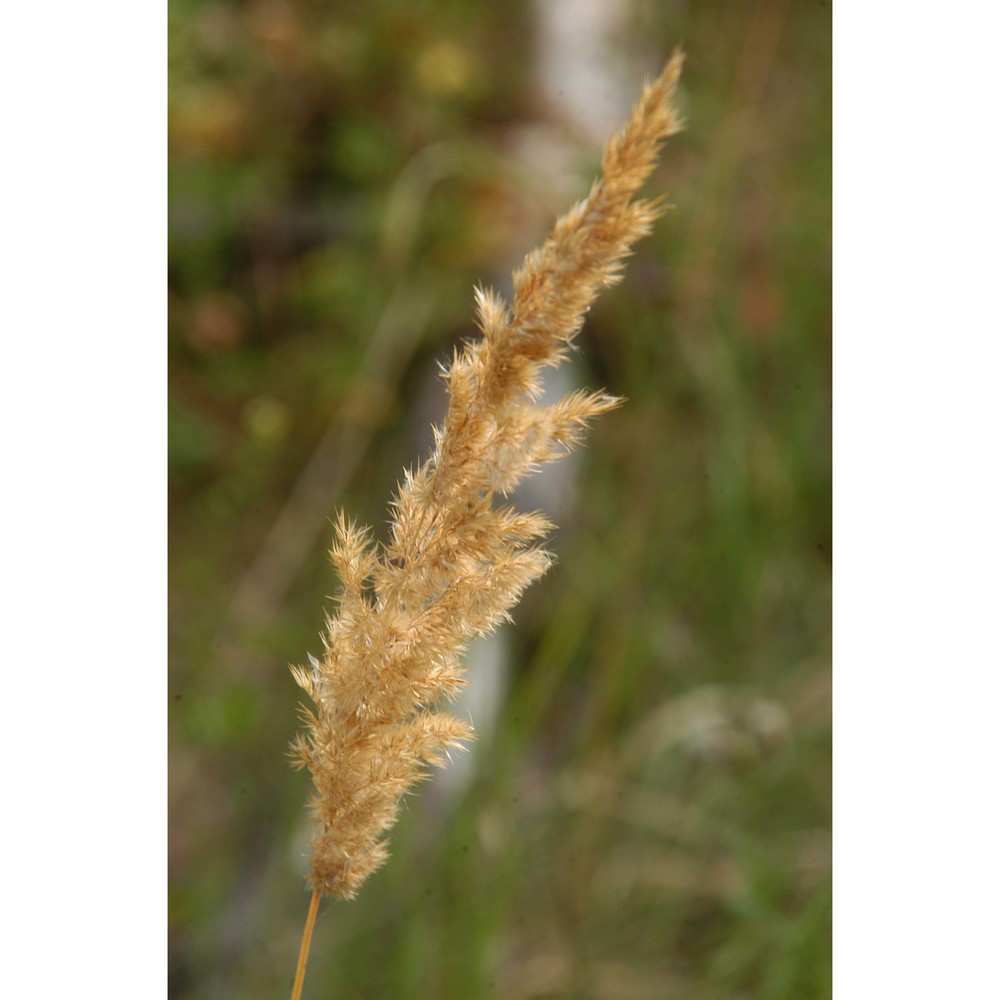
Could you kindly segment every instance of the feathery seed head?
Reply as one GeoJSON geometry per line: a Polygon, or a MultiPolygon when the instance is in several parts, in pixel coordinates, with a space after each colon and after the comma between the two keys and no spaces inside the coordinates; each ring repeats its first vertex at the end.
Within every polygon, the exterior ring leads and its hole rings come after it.
{"type": "Polygon", "coordinates": [[[514,297],[510,305],[493,290],[477,287],[474,294],[479,340],[456,351],[443,373],[450,404],[429,459],[404,475],[391,502],[390,541],[378,548],[367,531],[338,513],[331,558],[342,584],[335,614],[328,619],[322,660],[309,656],[310,667],[291,666],[293,677],[316,707],[302,710],[304,728],[289,748],[294,766],[310,769],[316,789],[310,805],[315,819],[310,880],[314,889],[349,899],[388,856],[383,834],[395,824],[401,797],[427,774],[427,765],[445,766],[449,752],[475,737],[470,724],[435,706],[454,697],[463,685],[461,657],[472,638],[490,633],[505,619],[525,588],[547,571],[553,558],[538,542],[553,527],[544,516],[493,504],[543,463],[556,460],[581,441],[591,420],[619,406],[623,400],[602,392],[573,391],[553,405],[539,406],[542,370],[564,360],[600,287],[618,282],[634,241],[648,233],[663,203],[631,200],[654,167],[663,140],[682,126],[673,101],[684,57],[679,50],[643,93],[628,123],[604,150],[601,175],[587,197],[558,220],[546,244],[529,254],[514,275],[514,297]]]}

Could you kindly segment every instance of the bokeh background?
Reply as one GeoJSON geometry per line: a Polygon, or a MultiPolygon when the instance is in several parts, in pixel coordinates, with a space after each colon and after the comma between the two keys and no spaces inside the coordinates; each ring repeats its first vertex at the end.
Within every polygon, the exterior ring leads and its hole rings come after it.
{"type": "Polygon", "coordinates": [[[393,858],[353,903],[324,902],[314,937],[305,997],[374,998],[806,998],[830,996],[830,366],[831,37],[829,5],[817,0],[545,0],[504,2],[381,0],[170,0],[170,997],[199,999],[287,996],[305,915],[308,776],[287,767],[299,693],[286,668],[314,651],[337,583],[325,556],[337,507],[384,532],[385,504],[404,466],[426,454],[430,423],[443,413],[435,366],[472,328],[472,287],[480,280],[507,291],[511,269],[591,182],[604,139],[678,42],[689,52],[681,98],[689,125],[669,146],[647,193],[668,194],[675,208],[639,246],[624,281],[593,307],[566,381],[626,395],[629,404],[597,423],[586,448],[527,489],[519,502],[544,507],[557,519],[556,567],[524,596],[514,626],[471,650],[468,705],[482,736],[471,752],[409,799],[392,839],[393,858]]]}

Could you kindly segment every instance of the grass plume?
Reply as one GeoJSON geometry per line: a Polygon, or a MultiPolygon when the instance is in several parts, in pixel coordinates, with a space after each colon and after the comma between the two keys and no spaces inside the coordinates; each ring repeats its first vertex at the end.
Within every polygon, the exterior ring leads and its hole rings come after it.
{"type": "Polygon", "coordinates": [[[310,877],[314,903],[324,893],[350,899],[388,856],[384,835],[396,822],[401,795],[474,735],[470,724],[441,708],[463,686],[462,656],[472,638],[492,632],[505,619],[525,588],[547,570],[552,559],[541,542],[553,526],[541,514],[518,512],[504,500],[524,477],[546,462],[556,460],[581,440],[590,421],[622,402],[605,392],[574,391],[553,405],[540,406],[542,370],[564,360],[599,289],[619,281],[633,242],[649,232],[663,204],[634,197],[654,167],[664,139],[682,127],[674,100],[684,56],[677,51],[656,80],[646,87],[627,124],[605,149],[601,175],[585,198],[557,221],[552,236],[515,271],[512,303],[484,288],[474,293],[480,338],[458,350],[443,371],[450,403],[430,457],[404,477],[392,502],[389,541],[376,547],[369,533],[340,514],[331,555],[343,587],[334,614],[328,619],[323,658],[291,671],[314,705],[302,710],[305,727],[292,744],[293,761],[311,772],[316,789],[311,804],[315,820],[310,877]]]}

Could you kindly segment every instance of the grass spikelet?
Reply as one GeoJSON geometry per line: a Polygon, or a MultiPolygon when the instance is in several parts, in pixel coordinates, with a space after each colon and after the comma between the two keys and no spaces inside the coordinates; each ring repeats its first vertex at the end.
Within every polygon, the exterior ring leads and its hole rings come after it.
{"type": "Polygon", "coordinates": [[[673,100],[684,56],[677,51],[656,80],[647,86],[624,129],[605,148],[601,175],[586,198],[559,219],[550,238],[515,272],[512,304],[485,287],[475,290],[476,321],[482,336],[456,353],[442,374],[449,390],[449,407],[430,458],[405,475],[391,504],[389,541],[376,548],[368,532],[339,515],[331,557],[343,587],[328,627],[323,658],[292,669],[293,677],[315,706],[303,712],[304,729],[291,746],[293,763],[310,770],[315,784],[310,882],[315,896],[354,897],[367,877],[387,860],[385,833],[395,824],[401,795],[473,736],[471,725],[439,707],[457,694],[463,682],[461,658],[471,639],[491,632],[505,619],[525,588],[547,571],[552,559],[540,542],[552,525],[539,514],[518,512],[500,502],[527,474],[579,444],[591,420],[617,407],[621,400],[604,392],[575,391],[550,407],[538,405],[542,370],[563,361],[599,288],[617,282],[634,241],[647,233],[662,209],[658,202],[633,199],[654,166],[662,141],[682,126],[673,100]]]}

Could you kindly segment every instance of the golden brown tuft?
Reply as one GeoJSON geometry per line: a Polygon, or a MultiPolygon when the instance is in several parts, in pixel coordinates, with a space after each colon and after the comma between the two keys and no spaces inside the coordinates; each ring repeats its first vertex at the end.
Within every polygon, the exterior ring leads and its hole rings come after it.
{"type": "Polygon", "coordinates": [[[426,774],[426,765],[444,765],[449,751],[474,737],[470,724],[435,706],[455,696],[464,682],[461,658],[471,638],[488,633],[507,617],[523,590],[546,571],[552,560],[539,541],[553,526],[541,515],[494,504],[542,463],[555,460],[580,441],[591,419],[620,405],[620,400],[603,392],[573,392],[552,406],[539,406],[542,368],[561,363],[600,287],[617,282],[633,243],[648,232],[661,210],[659,203],[632,199],[654,167],[663,140],[681,127],[674,96],[684,56],[676,51],[658,79],[646,87],[628,123],[603,152],[602,173],[587,197],[557,221],[552,236],[515,271],[512,308],[491,290],[475,290],[479,340],[458,352],[444,372],[450,404],[431,457],[403,479],[392,504],[390,540],[378,550],[366,532],[340,516],[331,556],[344,587],[334,616],[329,618],[323,659],[291,670],[316,707],[302,710],[306,727],[292,745],[293,759],[312,773],[316,789],[311,805],[315,818],[310,879],[314,892],[349,898],[388,855],[382,835],[395,823],[401,796],[426,774]]]}

